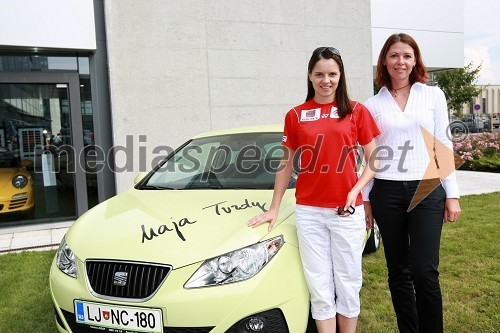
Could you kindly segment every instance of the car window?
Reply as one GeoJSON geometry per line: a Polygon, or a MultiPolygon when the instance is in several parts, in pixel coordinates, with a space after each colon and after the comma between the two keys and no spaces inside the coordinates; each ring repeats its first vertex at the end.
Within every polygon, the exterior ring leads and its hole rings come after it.
{"type": "Polygon", "coordinates": [[[243,134],[234,134],[195,139],[164,161],[142,186],[144,188],[167,189],[236,189],[240,188],[259,189],[272,189],[274,185],[274,178],[284,151],[281,143],[282,133],[245,133],[243,134]]]}

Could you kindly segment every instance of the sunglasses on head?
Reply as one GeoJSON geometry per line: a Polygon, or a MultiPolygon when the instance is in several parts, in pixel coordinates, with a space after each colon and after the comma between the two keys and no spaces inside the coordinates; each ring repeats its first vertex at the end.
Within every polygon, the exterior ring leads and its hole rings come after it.
{"type": "Polygon", "coordinates": [[[340,51],[333,47],[319,47],[313,51],[313,55],[316,55],[321,53],[327,50],[336,55],[340,57],[341,57],[340,51]]]}

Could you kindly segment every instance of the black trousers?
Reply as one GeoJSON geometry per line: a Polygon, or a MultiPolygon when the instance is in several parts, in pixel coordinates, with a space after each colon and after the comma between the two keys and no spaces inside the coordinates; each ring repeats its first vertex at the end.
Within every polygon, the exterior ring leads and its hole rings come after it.
{"type": "Polygon", "coordinates": [[[440,242],[446,196],[445,192],[438,180],[423,180],[421,185],[433,191],[408,212],[413,196],[422,194],[421,190],[416,194],[420,181],[392,181],[375,179],[370,198],[373,214],[381,232],[388,271],[388,282],[400,332],[406,332],[434,333],[443,332],[443,322],[442,299],[438,271],[440,242]]]}

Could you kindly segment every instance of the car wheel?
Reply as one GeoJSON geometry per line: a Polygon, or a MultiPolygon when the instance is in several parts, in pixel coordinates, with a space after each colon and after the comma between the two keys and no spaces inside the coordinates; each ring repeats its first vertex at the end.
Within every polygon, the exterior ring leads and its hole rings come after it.
{"type": "Polygon", "coordinates": [[[380,247],[381,243],[381,238],[379,228],[375,221],[373,227],[373,228],[369,238],[368,239],[365,246],[364,251],[365,254],[372,253],[376,252],[380,247]]]}

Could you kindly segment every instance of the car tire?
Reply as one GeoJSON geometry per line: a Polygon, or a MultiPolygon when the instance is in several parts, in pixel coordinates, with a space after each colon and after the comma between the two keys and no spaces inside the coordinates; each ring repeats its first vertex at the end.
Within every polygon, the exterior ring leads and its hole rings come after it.
{"type": "Polygon", "coordinates": [[[367,254],[376,252],[380,247],[381,243],[381,238],[379,229],[377,224],[374,221],[374,225],[370,235],[366,243],[363,253],[367,254]]]}

